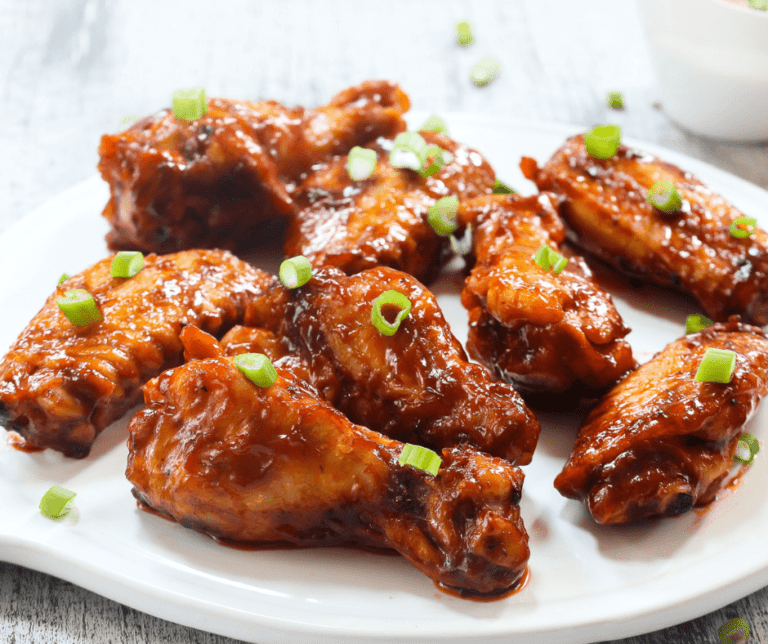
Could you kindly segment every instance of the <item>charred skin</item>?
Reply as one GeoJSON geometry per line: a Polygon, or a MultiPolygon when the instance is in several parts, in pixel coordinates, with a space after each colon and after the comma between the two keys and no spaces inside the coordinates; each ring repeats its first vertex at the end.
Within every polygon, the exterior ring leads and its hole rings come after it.
{"type": "Polygon", "coordinates": [[[442,464],[437,476],[397,462],[403,445],[350,421],[320,397],[314,389],[278,366],[278,380],[268,388],[257,387],[239,372],[231,358],[221,357],[193,361],[162,374],[144,386],[146,407],[131,420],[127,474],[138,500],[186,526],[218,538],[248,543],[312,546],[345,544],[394,549],[432,579],[448,586],[483,594],[499,593],[516,585],[524,573],[529,555],[526,533],[518,509],[524,474],[503,459],[490,457],[465,446],[442,450],[442,464]]]}
{"type": "Polygon", "coordinates": [[[472,224],[473,246],[476,263],[465,283],[461,301],[469,313],[468,351],[471,357],[514,386],[528,398],[545,398],[551,406],[551,394],[568,393],[572,397],[599,395],[636,366],[630,346],[623,338],[629,333],[611,299],[592,279],[590,270],[582,258],[563,251],[559,245],[564,240],[564,229],[555,209],[556,200],[548,193],[537,196],[492,195],[461,202],[459,216],[463,224],[472,224]],[[544,243],[570,259],[561,273],[546,272],[535,263],[534,256],[544,243]]]}
{"type": "Polygon", "coordinates": [[[712,501],[731,468],[740,433],[768,389],[768,340],[761,329],[738,323],[735,317],[728,324],[720,323],[675,341],[609,391],[584,421],[569,459],[554,485],[563,496],[584,502],[595,521],[604,524],[624,523],[653,516],[676,515],[712,501]],[[736,351],[736,366],[729,384],[698,382],[693,378],[708,347],[736,351]]]}
{"type": "Polygon", "coordinates": [[[734,314],[741,316],[743,321],[760,326],[768,324],[768,234],[757,228],[749,238],[737,239],[730,234],[730,226],[742,213],[689,173],[649,155],[621,146],[613,158],[606,160],[591,158],[585,149],[582,135],[569,139],[541,169],[532,158],[524,158],[520,165],[524,174],[542,190],[548,190],[564,197],[561,213],[572,232],[575,243],[627,275],[689,293],[699,301],[709,317],[717,321],[724,321],[734,314]],[[670,215],[651,206],[646,200],[648,190],[661,179],[673,182],[683,199],[683,209],[670,215]]]}

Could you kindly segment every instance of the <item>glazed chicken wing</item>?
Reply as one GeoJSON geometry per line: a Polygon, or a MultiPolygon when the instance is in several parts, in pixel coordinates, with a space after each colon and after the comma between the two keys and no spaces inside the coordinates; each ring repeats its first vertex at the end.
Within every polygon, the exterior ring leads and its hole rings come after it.
{"type": "Polygon", "coordinates": [[[97,434],[141,399],[140,387],[151,378],[182,361],[182,344],[178,337],[184,325],[195,325],[206,331],[221,334],[237,323],[275,325],[276,307],[267,295],[277,279],[223,251],[195,251],[145,258],[145,268],[131,279],[110,277],[111,258],[107,258],[61,284],[9,350],[0,365],[0,425],[21,435],[29,446],[55,449],[75,458],[86,457],[97,434]],[[86,326],[73,326],[59,309],[55,298],[76,287],[88,290],[94,298],[104,317],[104,321],[86,326]]]}
{"type": "Polygon", "coordinates": [[[196,359],[161,375],[144,386],[146,406],[131,420],[127,477],[134,486],[134,495],[142,502],[188,527],[212,536],[240,542],[287,543],[302,546],[351,544],[394,549],[434,580],[451,587],[483,594],[499,593],[516,585],[525,571],[529,555],[527,536],[518,508],[523,480],[523,472],[502,459],[487,456],[466,446],[445,449],[437,476],[397,462],[404,445],[352,423],[303,382],[278,367],[278,379],[268,388],[257,387],[238,371],[231,358],[196,359]]]}
{"type": "Polygon", "coordinates": [[[583,136],[576,136],[569,139],[541,169],[534,160],[525,157],[520,165],[524,174],[536,183],[540,190],[549,190],[566,197],[560,212],[572,230],[577,244],[623,272],[655,283],[680,289],[696,297],[710,317],[723,322],[732,314],[742,315],[743,321],[763,326],[768,322],[768,234],[758,229],[748,238],[739,239],[730,235],[730,226],[742,213],[689,173],[649,155],[621,146],[613,158],[607,160],[595,159],[586,153],[583,136]],[[679,212],[667,214],[649,205],[646,200],[648,190],[661,179],[673,182],[683,199],[683,206],[679,212]]]}
{"type": "Polygon", "coordinates": [[[449,238],[438,236],[427,221],[427,211],[442,196],[456,195],[460,200],[492,192],[495,176],[493,170],[479,153],[436,132],[422,131],[421,136],[430,144],[438,145],[452,154],[453,160],[431,177],[423,178],[414,170],[393,168],[388,161],[393,142],[382,139],[365,146],[377,152],[377,165],[370,178],[358,181],[352,181],[346,168],[347,156],[339,156],[315,167],[296,192],[297,213],[289,225],[285,247],[285,256],[305,255],[316,267],[337,267],[349,275],[379,265],[389,266],[406,272],[427,283],[435,278],[441,267],[450,256],[449,238]]]}
{"type": "Polygon", "coordinates": [[[584,501],[593,519],[602,524],[622,523],[653,516],[679,514],[712,501],[731,468],[741,429],[754,412],[761,397],[768,393],[768,340],[760,329],[737,323],[735,316],[728,324],[720,323],[673,342],[651,360],[629,375],[604,397],[584,421],[567,464],[555,480],[555,486],[564,497],[584,501]],[[694,377],[705,351],[710,348],[735,351],[736,364],[730,384],[696,382],[694,377]]]}
{"type": "Polygon", "coordinates": [[[477,261],[462,291],[462,302],[469,312],[468,352],[472,357],[509,382],[525,395],[571,392],[577,395],[592,395],[608,388],[635,365],[630,346],[623,338],[628,332],[610,297],[591,279],[591,272],[582,258],[572,255],[562,273],[546,272],[535,263],[534,257],[543,243],[557,251],[564,238],[564,230],[549,194],[525,198],[514,195],[492,195],[461,202],[459,216],[464,223],[472,225],[474,253],[477,261]]]}
{"type": "Polygon", "coordinates": [[[379,136],[391,136],[406,129],[401,115],[410,107],[408,97],[392,82],[370,81],[339,93],[328,105],[312,110],[287,108],[274,101],[249,102],[214,98],[207,101],[207,113],[192,122],[178,119],[167,109],[140,121],[124,132],[104,136],[101,141],[99,170],[111,189],[111,198],[103,213],[113,227],[107,238],[110,248],[166,253],[195,247],[236,249],[251,246],[260,224],[267,218],[291,213],[294,206],[291,194],[296,182],[312,165],[379,136]]]}
{"type": "Polygon", "coordinates": [[[261,352],[276,360],[290,360],[296,374],[304,373],[328,402],[348,416],[350,420],[401,441],[421,444],[436,449],[465,443],[518,464],[529,464],[541,426],[511,385],[494,381],[483,367],[468,362],[462,346],[452,334],[433,295],[413,277],[391,268],[379,267],[348,277],[336,269],[316,269],[309,283],[291,292],[280,335],[282,346],[276,346],[270,334],[256,330],[251,345],[247,342],[248,330],[234,329],[222,341],[226,353],[261,352]],[[371,309],[376,298],[386,290],[395,290],[408,296],[413,308],[392,337],[383,336],[371,323],[371,309]]]}

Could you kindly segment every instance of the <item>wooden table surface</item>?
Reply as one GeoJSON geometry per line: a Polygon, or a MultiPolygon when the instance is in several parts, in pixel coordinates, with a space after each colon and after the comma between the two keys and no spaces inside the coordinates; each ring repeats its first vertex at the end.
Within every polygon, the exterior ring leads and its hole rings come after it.
{"type": "MultiPolygon", "coordinates": [[[[210,96],[277,100],[287,104],[319,105],[343,88],[373,77],[397,80],[410,95],[414,110],[434,112],[461,111],[546,122],[592,125],[607,121],[618,122],[627,136],[666,146],[710,163],[768,189],[768,146],[713,142],[688,134],[669,122],[658,99],[634,4],[625,0],[489,0],[473,3],[467,0],[369,2],[365,0],[243,0],[215,3],[145,0],[70,0],[66,2],[0,0],[0,150],[0,233],[37,206],[95,173],[99,135],[117,129],[125,116],[149,114],[168,104],[172,89],[202,84],[210,96]],[[497,80],[479,89],[468,80],[471,67],[484,55],[495,55],[504,66],[497,80]],[[469,19],[475,30],[475,43],[465,50],[454,43],[454,24],[469,19]],[[621,89],[627,106],[621,114],[605,107],[606,91],[621,89]]],[[[173,624],[115,603],[69,583],[16,565],[0,563],[0,641],[4,644],[234,644],[234,640],[173,624]]],[[[755,594],[685,624],[620,641],[625,644],[717,643],[719,626],[732,617],[746,618],[752,629],[751,642],[768,642],[768,587],[755,594]]]]}

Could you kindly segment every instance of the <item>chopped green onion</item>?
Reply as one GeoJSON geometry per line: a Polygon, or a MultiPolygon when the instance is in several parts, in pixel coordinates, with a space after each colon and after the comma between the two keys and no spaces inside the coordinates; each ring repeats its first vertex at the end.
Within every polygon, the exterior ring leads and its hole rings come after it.
{"type": "Polygon", "coordinates": [[[403,294],[393,290],[388,290],[379,295],[373,304],[371,312],[371,320],[376,329],[386,336],[392,336],[398,329],[401,323],[408,315],[411,309],[412,304],[408,297],[403,294]],[[381,312],[384,305],[393,305],[401,309],[400,310],[393,323],[389,323],[381,312]]]}
{"type": "Polygon", "coordinates": [[[244,353],[234,357],[234,362],[237,368],[251,381],[258,386],[264,388],[270,387],[275,381],[277,377],[277,372],[268,357],[260,353],[244,353]]]}
{"type": "Polygon", "coordinates": [[[751,217],[742,216],[735,219],[730,226],[730,232],[733,237],[740,238],[746,238],[750,236],[756,227],[757,221],[756,219],[751,217]]]}
{"type": "Polygon", "coordinates": [[[723,644],[729,641],[734,642],[746,642],[750,636],[750,628],[746,620],[739,618],[732,618],[719,628],[719,635],[720,643],[723,644]]]}
{"type": "Polygon", "coordinates": [[[284,260],[281,264],[279,271],[279,279],[286,288],[292,289],[300,287],[307,283],[311,279],[312,271],[311,262],[305,257],[300,255],[284,260]]]}
{"type": "Polygon", "coordinates": [[[473,37],[472,28],[469,22],[465,21],[461,21],[456,26],[457,42],[462,46],[467,46],[473,43],[473,37]]]}
{"type": "Polygon", "coordinates": [[[695,380],[699,382],[706,382],[729,383],[735,368],[736,354],[734,351],[709,348],[706,351],[695,376],[695,380]]]}
{"type": "Polygon", "coordinates": [[[113,259],[110,273],[112,277],[117,277],[130,278],[134,276],[144,268],[144,257],[142,253],[138,251],[119,251],[113,259]]]}
{"type": "Polygon", "coordinates": [[[79,326],[83,326],[103,321],[103,316],[91,294],[86,289],[74,289],[65,292],[64,297],[56,297],[56,303],[72,325],[79,326]]]}
{"type": "Polygon", "coordinates": [[[428,211],[428,222],[434,230],[440,236],[450,236],[458,227],[456,217],[459,205],[459,199],[455,196],[447,196],[438,200],[432,205],[428,211]]]}
{"type": "Polygon", "coordinates": [[[687,316],[685,326],[685,333],[689,334],[698,332],[707,327],[713,324],[713,321],[702,315],[696,314],[687,316]]]}
{"type": "Polygon", "coordinates": [[[421,172],[428,158],[429,144],[416,132],[402,132],[395,138],[389,159],[392,167],[401,168],[406,168],[421,172]]]}
{"type": "Polygon", "coordinates": [[[755,9],[764,11],[768,11],[768,1],[764,0],[748,0],[749,7],[755,9]]]}
{"type": "Polygon", "coordinates": [[[419,172],[420,175],[425,178],[433,175],[443,168],[445,164],[450,163],[453,159],[453,155],[449,152],[436,145],[430,145],[427,149],[427,167],[419,172]]]}
{"type": "Polygon", "coordinates": [[[43,496],[40,502],[39,508],[42,514],[49,518],[56,519],[66,516],[71,510],[76,493],[69,490],[61,486],[55,485],[48,490],[43,496]]]}
{"type": "Polygon", "coordinates": [[[401,466],[408,465],[427,472],[436,477],[442,461],[440,456],[435,452],[427,448],[409,443],[405,443],[399,457],[398,462],[401,466]]]}
{"type": "Polygon", "coordinates": [[[492,191],[493,194],[519,194],[515,190],[506,184],[499,180],[495,178],[494,185],[492,191]]]}
{"type": "Polygon", "coordinates": [[[433,114],[426,121],[419,129],[422,131],[432,131],[447,135],[448,133],[447,125],[442,118],[438,116],[433,114]]]}
{"type": "Polygon", "coordinates": [[[736,454],[734,455],[734,459],[738,462],[749,465],[754,460],[754,456],[759,452],[760,447],[759,442],[755,436],[749,433],[742,433],[739,437],[736,454]],[[744,453],[748,451],[750,456],[748,456],[744,453]]]}
{"type": "Polygon", "coordinates": [[[62,273],[61,277],[60,277],[57,285],[60,285],[65,281],[71,278],[71,277],[72,276],[65,272],[66,273],[62,273]]]}
{"type": "Polygon", "coordinates": [[[621,143],[621,130],[619,126],[615,125],[601,125],[595,127],[584,135],[584,139],[586,150],[590,156],[600,159],[608,159],[614,157],[619,148],[621,143]]]}
{"type": "Polygon", "coordinates": [[[654,184],[647,194],[647,200],[650,205],[666,213],[673,213],[679,211],[682,206],[682,198],[680,194],[672,183],[666,180],[660,180],[654,184]]]}
{"type": "Polygon", "coordinates": [[[135,115],[131,114],[122,118],[121,123],[121,124],[125,125],[137,120],[139,118],[135,115]]]}
{"type": "Polygon", "coordinates": [[[553,270],[557,275],[564,269],[568,262],[568,259],[554,250],[546,244],[543,244],[538,250],[534,257],[534,262],[546,272],[553,270]]]}
{"type": "Polygon", "coordinates": [[[484,85],[490,82],[499,74],[501,67],[501,63],[496,59],[492,57],[484,57],[473,69],[470,76],[473,83],[479,86],[484,85]]]}
{"type": "Polygon", "coordinates": [[[198,119],[206,113],[207,109],[206,95],[204,88],[200,87],[195,88],[181,89],[174,92],[172,98],[172,107],[174,116],[179,119],[192,121],[198,119]]]}
{"type": "Polygon", "coordinates": [[[373,174],[377,161],[377,155],[374,150],[363,148],[359,146],[355,146],[350,150],[346,167],[349,176],[353,181],[357,181],[369,178],[373,174]]]}
{"type": "Polygon", "coordinates": [[[552,271],[556,274],[560,274],[567,264],[569,259],[555,252],[550,249],[550,261],[552,264],[552,271]]]}
{"type": "Polygon", "coordinates": [[[622,93],[617,91],[612,91],[608,92],[607,99],[607,103],[610,108],[615,109],[624,109],[624,103],[622,93]]]}

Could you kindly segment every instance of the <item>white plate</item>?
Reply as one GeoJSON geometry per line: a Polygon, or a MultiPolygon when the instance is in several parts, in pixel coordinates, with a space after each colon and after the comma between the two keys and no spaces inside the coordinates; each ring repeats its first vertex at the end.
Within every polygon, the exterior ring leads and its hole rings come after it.
{"type": "MultiPolygon", "coordinates": [[[[532,464],[527,467],[521,509],[531,539],[530,582],[524,590],[502,601],[482,603],[455,598],[438,591],[431,581],[401,558],[338,548],[247,552],[222,547],[206,537],[138,510],[125,477],[127,418],[107,429],[97,440],[90,458],[76,462],[51,451],[29,454],[13,450],[0,440],[0,497],[4,502],[0,527],[0,559],[49,573],[166,620],[260,644],[287,642],[315,643],[346,642],[538,642],[575,644],[626,637],[666,627],[715,610],[768,584],[768,502],[768,471],[761,453],[740,485],[706,511],[629,527],[596,526],[579,503],[561,498],[552,485],[571,448],[579,418],[575,415],[539,414],[544,429],[532,464]],[[54,483],[76,490],[77,516],[56,523],[37,512],[40,497],[54,483]]],[[[99,214],[109,194],[100,178],[80,184],[26,217],[0,237],[0,312],[0,347],[7,348],[42,304],[63,271],[78,272],[108,253],[102,238],[108,227],[99,214]]],[[[452,135],[483,152],[503,179],[527,194],[535,191],[516,168],[522,154],[544,161],[575,128],[520,123],[455,113],[446,117],[452,135]]],[[[618,281],[614,301],[633,331],[628,339],[642,361],[681,334],[684,317],[696,307],[690,300],[650,287],[635,290],[618,281]]],[[[681,154],[633,142],[695,173],[764,225],[768,225],[768,194],[744,181],[681,154]]],[[[458,338],[466,340],[466,315],[459,302],[460,277],[456,274],[443,276],[434,289],[458,338]]],[[[762,439],[766,413],[763,405],[747,429],[762,439]]],[[[269,252],[261,264],[274,272],[277,254],[269,252]]],[[[426,115],[414,115],[410,123],[418,125],[426,115]]]]}

